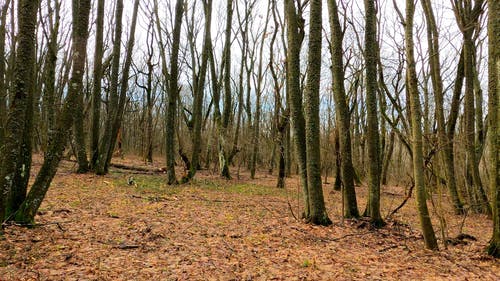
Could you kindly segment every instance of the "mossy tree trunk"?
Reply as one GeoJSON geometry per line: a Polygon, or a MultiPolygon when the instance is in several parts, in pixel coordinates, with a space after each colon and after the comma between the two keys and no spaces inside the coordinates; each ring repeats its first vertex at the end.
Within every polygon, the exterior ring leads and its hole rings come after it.
{"type": "Polygon", "coordinates": [[[110,71],[109,91],[107,103],[107,114],[103,136],[102,136],[97,159],[95,163],[95,169],[96,174],[105,175],[107,171],[108,152],[112,138],[112,130],[114,118],[118,110],[118,87],[120,67],[121,46],[122,32],[123,2],[123,0],[117,0],[115,8],[115,21],[114,36],[112,54],[112,59],[110,71]]]}
{"type": "Polygon", "coordinates": [[[369,193],[367,207],[365,214],[370,217],[373,224],[379,226],[384,224],[380,213],[380,179],[381,175],[380,146],[380,142],[377,107],[377,55],[378,43],[376,38],[377,30],[376,24],[377,18],[375,4],[375,0],[365,0],[365,48],[364,52],[365,56],[366,74],[366,96],[367,118],[367,131],[366,133],[369,163],[368,168],[368,185],[369,193]]]}
{"type": "Polygon", "coordinates": [[[307,163],[307,174],[309,194],[310,214],[307,220],[313,224],[324,225],[328,225],[332,223],[326,211],[322,186],[321,171],[320,131],[319,108],[320,102],[319,93],[321,74],[322,20],[322,0],[311,0],[310,5],[308,57],[307,63],[308,67],[305,95],[306,139],[307,163]]]}
{"type": "MultiPolygon", "coordinates": [[[[194,81],[193,86],[194,95],[193,99],[192,122],[192,133],[191,137],[192,141],[192,145],[191,164],[187,175],[182,180],[182,182],[187,182],[193,178],[200,166],[201,142],[201,136],[203,120],[203,106],[205,86],[206,77],[210,52],[212,52],[211,35],[212,9],[212,0],[203,1],[203,5],[205,16],[205,22],[203,42],[203,47],[201,57],[201,63],[198,74],[193,76],[194,81]]],[[[195,52],[194,46],[191,46],[191,51],[195,52]]]]}
{"type": "Polygon", "coordinates": [[[226,16],[225,41],[223,53],[224,74],[223,79],[224,96],[223,103],[224,108],[223,109],[221,119],[218,126],[219,139],[218,143],[219,165],[219,172],[222,178],[230,179],[231,177],[229,169],[229,152],[227,147],[229,123],[231,116],[232,109],[231,86],[231,40],[232,26],[233,4],[233,0],[227,0],[226,9],[227,9],[226,16]]]}
{"type": "Polygon", "coordinates": [[[5,122],[7,121],[7,97],[8,93],[6,85],[6,65],[4,59],[5,55],[6,33],[6,26],[7,14],[10,3],[10,0],[7,0],[1,8],[0,13],[0,59],[1,57],[0,66],[0,147],[3,142],[5,122]]]}
{"type": "Polygon", "coordinates": [[[98,159],[99,153],[100,120],[101,118],[100,110],[101,106],[101,94],[103,70],[102,66],[103,54],[103,42],[104,20],[104,14],[105,0],[98,0],[97,5],[96,30],[93,76],[92,95],[92,117],[90,133],[90,149],[91,157],[90,166],[93,170],[96,165],[98,159]]]}
{"type": "Polygon", "coordinates": [[[474,34],[479,32],[479,19],[484,9],[484,0],[469,1],[461,0],[452,2],[453,8],[458,25],[463,36],[463,49],[464,69],[465,85],[464,108],[464,126],[465,140],[467,187],[469,203],[474,211],[484,213],[491,214],[491,212],[481,180],[479,172],[479,157],[478,152],[481,144],[477,142],[476,131],[476,123],[480,124],[483,122],[477,122],[476,118],[484,118],[481,116],[476,116],[477,109],[475,103],[475,88],[476,80],[474,71],[476,62],[475,58],[476,49],[474,45],[476,37],[474,34]]]}
{"type": "Polygon", "coordinates": [[[340,155],[340,163],[341,179],[343,188],[344,208],[344,216],[347,218],[354,218],[360,216],[357,205],[356,194],[354,184],[354,170],[352,162],[351,140],[350,127],[350,114],[347,102],[347,97],[345,92],[344,83],[343,42],[343,32],[340,25],[336,0],[328,0],[329,16],[331,32],[331,42],[332,68],[332,84],[333,92],[336,108],[336,115],[338,127],[338,136],[340,155]]]}
{"type": "MultiPolygon", "coordinates": [[[[84,94],[81,89],[78,93],[77,104],[76,102],[74,113],[74,121],[73,132],[75,145],[76,155],[78,165],[77,169],[77,173],[85,173],[89,171],[89,162],[87,158],[86,145],[85,141],[84,126],[84,110],[83,106],[84,98],[84,94]]],[[[73,9],[79,9],[79,0],[73,0],[73,9]]],[[[78,21],[81,20],[77,17],[73,17],[73,26],[78,26],[78,21]]],[[[72,38],[76,40],[77,33],[77,29],[73,29],[72,38]]],[[[78,13],[78,11],[73,11],[74,14],[78,13]]]]}
{"type": "Polygon", "coordinates": [[[171,185],[177,183],[177,180],[175,172],[175,135],[177,103],[178,102],[179,90],[177,79],[178,79],[178,62],[180,39],[180,35],[182,23],[183,7],[184,3],[180,0],[177,0],[175,8],[175,20],[173,33],[172,50],[170,61],[170,70],[168,86],[168,103],[165,124],[166,146],[167,177],[167,183],[171,185]]]}
{"type": "Polygon", "coordinates": [[[411,114],[411,118],[413,162],[413,169],[416,191],[416,200],[423,234],[426,248],[433,250],[438,250],[437,242],[430,218],[426,200],[427,200],[424,178],[423,144],[420,101],[419,97],[414,53],[413,32],[414,27],[413,22],[415,10],[415,5],[413,0],[406,0],[406,7],[405,36],[405,47],[407,66],[407,79],[410,98],[411,114]]]}
{"type": "Polygon", "coordinates": [[[73,120],[74,116],[73,112],[79,95],[82,90],[82,83],[85,67],[87,42],[88,38],[89,15],[91,5],[90,0],[73,1],[73,5],[78,5],[78,9],[73,9],[73,18],[77,17],[77,26],[73,26],[75,34],[72,49],[72,72],[67,97],[62,109],[57,118],[56,129],[53,137],[53,141],[48,148],[43,164],[28,195],[20,207],[15,213],[13,218],[16,222],[24,224],[29,224],[33,223],[35,215],[43,200],[53,178],[57,170],[58,165],[61,159],[64,148],[68,138],[68,132],[73,124],[73,120]]]}
{"type": "Polygon", "coordinates": [[[493,217],[493,234],[488,247],[488,254],[500,259],[500,175],[499,171],[500,167],[500,159],[499,155],[500,145],[499,127],[500,121],[500,104],[499,104],[500,90],[500,2],[495,0],[488,0],[488,7],[489,14],[488,21],[488,89],[488,111],[489,133],[488,131],[490,165],[489,166],[489,186],[491,194],[491,202],[493,217]]]}
{"type": "Polygon", "coordinates": [[[300,85],[300,48],[303,38],[303,19],[298,14],[293,0],[285,0],[285,15],[287,23],[286,31],[288,44],[286,61],[287,65],[287,90],[289,94],[290,110],[291,123],[294,135],[293,140],[296,153],[296,158],[299,170],[304,201],[304,208],[303,217],[308,218],[310,215],[309,192],[308,185],[306,146],[304,144],[306,140],[305,123],[302,101],[302,91],[300,85]]]}
{"type": "Polygon", "coordinates": [[[116,7],[116,16],[115,39],[113,49],[112,75],[110,84],[110,97],[108,115],[106,123],[105,133],[99,151],[99,158],[96,173],[101,175],[108,173],[109,168],[122,123],[123,115],[127,96],[129,75],[132,62],[132,55],[134,49],[138,10],[140,1],[134,0],[133,12],[128,41],[126,47],[125,59],[123,64],[123,68],[120,72],[120,59],[122,24],[121,22],[123,14],[123,0],[118,0],[116,7]],[[119,71],[122,75],[120,83],[120,87],[118,87],[119,71]]]}
{"type": "Polygon", "coordinates": [[[11,218],[11,215],[22,201],[25,197],[31,166],[31,136],[32,126],[31,119],[33,115],[33,94],[35,79],[34,73],[36,29],[38,1],[26,0],[21,0],[19,4],[17,19],[18,19],[17,50],[16,48],[13,88],[5,130],[5,136],[1,147],[0,156],[2,163],[0,167],[0,189],[2,196],[0,203],[0,220],[2,221],[7,218],[11,218]]]}
{"type": "Polygon", "coordinates": [[[422,4],[427,25],[427,35],[430,70],[435,101],[435,115],[437,123],[438,147],[445,166],[445,174],[448,190],[453,204],[454,210],[456,214],[463,214],[463,205],[458,194],[455,176],[452,159],[447,153],[450,151],[444,148],[450,140],[447,137],[446,132],[444,112],[444,100],[443,83],[441,75],[441,67],[439,50],[439,35],[438,30],[430,0],[422,0],[422,4]]]}

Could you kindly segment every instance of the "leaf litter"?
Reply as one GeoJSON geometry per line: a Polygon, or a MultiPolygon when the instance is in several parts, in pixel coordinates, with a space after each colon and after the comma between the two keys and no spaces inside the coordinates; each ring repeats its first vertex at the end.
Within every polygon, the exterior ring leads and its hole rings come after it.
{"type": "MultiPolygon", "coordinates": [[[[423,242],[413,198],[380,229],[374,229],[365,219],[353,220],[342,219],[340,192],[333,191],[331,185],[323,185],[328,213],[335,224],[327,227],[308,225],[293,217],[300,213],[301,197],[298,188],[298,179],[294,177],[287,179],[287,189],[275,189],[275,177],[263,172],[254,180],[243,172],[234,179],[227,181],[219,179],[213,172],[206,170],[200,171],[192,183],[173,187],[167,186],[165,176],[159,173],[134,174],[114,168],[108,176],[82,175],[72,173],[74,163],[64,161],[37,216],[35,228],[27,228],[14,225],[6,227],[0,242],[0,280],[152,280],[261,280],[500,280],[500,262],[485,255],[484,251],[491,234],[491,221],[483,215],[469,215],[464,222],[463,217],[453,215],[451,209],[445,209],[449,236],[458,237],[463,233],[475,238],[444,248],[441,242],[439,253],[423,250],[423,242]],[[130,184],[132,174],[134,184],[130,184]]],[[[382,196],[382,214],[389,214],[404,196],[404,187],[384,186],[383,191],[392,196],[382,196]]],[[[366,204],[366,187],[356,189],[360,208],[366,204]]],[[[140,158],[119,160],[121,164],[141,165],[140,158]]],[[[439,234],[439,222],[435,220],[435,229],[439,234]]],[[[35,165],[40,165],[41,159],[35,159],[35,165]]]]}

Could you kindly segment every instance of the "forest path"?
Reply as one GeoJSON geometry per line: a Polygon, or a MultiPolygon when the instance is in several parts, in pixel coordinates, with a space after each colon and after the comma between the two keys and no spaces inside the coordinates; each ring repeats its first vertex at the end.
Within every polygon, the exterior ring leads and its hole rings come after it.
{"type": "MultiPolygon", "coordinates": [[[[174,187],[166,186],[165,176],[160,174],[143,175],[115,169],[108,176],[80,175],[72,173],[74,163],[64,162],[36,219],[39,226],[29,229],[13,226],[5,228],[5,235],[0,241],[0,280],[354,280],[423,280],[428,279],[481,280],[500,280],[500,264],[483,253],[491,232],[491,222],[482,216],[468,216],[462,231],[476,237],[478,241],[468,241],[467,245],[450,246],[447,250],[435,253],[424,250],[413,199],[409,201],[383,229],[372,230],[365,221],[341,220],[340,193],[331,191],[331,185],[325,185],[325,198],[329,214],[334,224],[328,227],[307,225],[295,219],[298,214],[298,183],[295,177],[287,181],[287,189],[275,189],[275,177],[261,173],[256,180],[250,180],[246,174],[241,174],[239,179],[228,181],[221,180],[209,171],[201,171],[191,184],[174,187]]],[[[404,187],[385,187],[381,211],[385,216],[404,199],[404,187]]],[[[463,218],[449,214],[446,206],[448,234],[453,237],[457,234],[463,218]]],[[[359,207],[365,204],[365,188],[359,187],[358,191],[359,207]]]]}

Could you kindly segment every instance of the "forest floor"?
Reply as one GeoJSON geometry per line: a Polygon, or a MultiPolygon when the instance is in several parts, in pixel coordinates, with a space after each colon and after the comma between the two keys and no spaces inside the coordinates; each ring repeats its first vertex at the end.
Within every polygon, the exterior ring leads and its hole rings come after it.
{"type": "MultiPolygon", "coordinates": [[[[385,227],[373,230],[365,220],[342,220],[340,193],[333,191],[331,184],[324,184],[325,199],[329,215],[334,223],[327,227],[309,225],[295,219],[302,204],[297,177],[287,179],[287,189],[275,189],[275,177],[262,172],[252,181],[245,172],[229,181],[219,179],[213,172],[206,170],[200,171],[192,183],[173,187],[165,185],[165,176],[159,173],[141,174],[115,168],[106,176],[74,174],[75,163],[64,161],[36,218],[37,225],[30,229],[9,225],[0,239],[0,280],[445,280],[500,280],[500,262],[485,255],[484,251],[491,234],[491,221],[483,215],[454,216],[449,209],[446,196],[432,198],[436,209],[429,203],[438,236],[442,233],[436,213],[446,218],[446,234],[452,238],[463,232],[478,240],[459,240],[464,243],[445,248],[440,238],[440,252],[424,251],[415,203],[413,198],[388,221],[385,227]],[[128,183],[132,175],[133,183],[128,183]]],[[[382,192],[382,212],[385,216],[405,199],[405,187],[384,186],[382,192]]],[[[366,187],[357,187],[358,204],[362,210],[366,203],[366,187]]],[[[120,163],[141,166],[140,159],[115,160],[120,163]]],[[[42,159],[34,158],[35,171],[42,159]]]]}

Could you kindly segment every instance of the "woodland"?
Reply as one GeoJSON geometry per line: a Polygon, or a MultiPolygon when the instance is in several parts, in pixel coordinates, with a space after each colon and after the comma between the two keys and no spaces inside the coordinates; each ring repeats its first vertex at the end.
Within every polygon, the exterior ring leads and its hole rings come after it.
{"type": "Polygon", "coordinates": [[[0,280],[253,280],[500,280],[500,179],[499,175],[500,73],[500,0],[129,0],[0,0],[0,280]]]}

